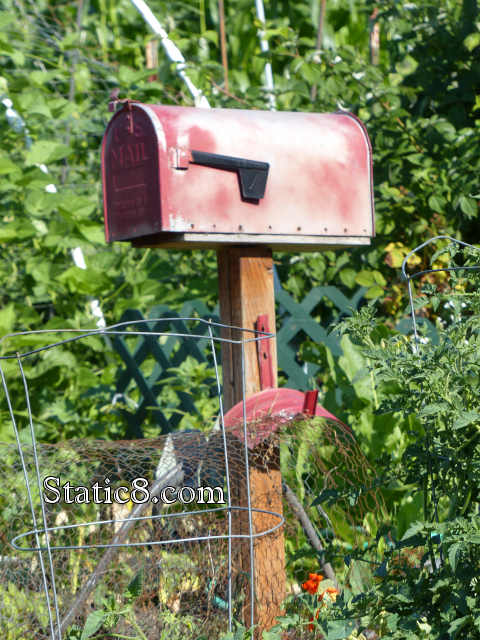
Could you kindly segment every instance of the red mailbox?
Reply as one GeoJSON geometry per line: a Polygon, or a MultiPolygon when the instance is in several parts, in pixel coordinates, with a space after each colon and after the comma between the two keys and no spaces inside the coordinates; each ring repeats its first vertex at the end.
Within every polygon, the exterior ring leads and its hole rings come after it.
{"type": "Polygon", "coordinates": [[[103,140],[102,163],[106,241],[131,241],[138,246],[166,245],[184,247],[217,247],[223,244],[256,243],[278,248],[315,249],[323,245],[334,246],[368,244],[374,232],[371,146],[364,126],[354,115],[347,113],[322,114],[226,109],[203,109],[128,102],[110,121],[103,140]]]}

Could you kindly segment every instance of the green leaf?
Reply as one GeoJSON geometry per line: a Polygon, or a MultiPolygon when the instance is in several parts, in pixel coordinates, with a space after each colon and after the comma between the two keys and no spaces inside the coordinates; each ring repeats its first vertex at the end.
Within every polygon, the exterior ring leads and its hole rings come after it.
{"type": "Polygon", "coordinates": [[[363,286],[370,287],[375,284],[375,280],[374,276],[373,271],[362,270],[358,274],[355,279],[356,283],[363,286]]]}
{"type": "Polygon", "coordinates": [[[451,409],[447,403],[443,402],[441,403],[435,403],[429,404],[425,406],[419,411],[418,415],[420,418],[425,417],[432,415],[441,413],[451,411],[451,409]]]}
{"type": "Polygon", "coordinates": [[[99,630],[108,614],[101,610],[91,612],[87,618],[80,640],[86,640],[91,637],[99,630]]]}
{"type": "Polygon", "coordinates": [[[378,285],[375,285],[366,290],[365,297],[368,299],[375,299],[381,297],[384,293],[384,291],[382,287],[378,285]]]}
{"type": "Polygon", "coordinates": [[[344,335],[340,342],[343,354],[338,361],[339,365],[346,375],[348,379],[352,384],[357,396],[371,403],[373,402],[374,391],[371,378],[366,368],[365,359],[358,348],[353,344],[347,335],[344,335]]]}
{"type": "Polygon", "coordinates": [[[15,306],[11,303],[0,310],[0,336],[2,336],[13,331],[14,326],[16,317],[15,306]]]}
{"type": "Polygon", "coordinates": [[[456,572],[457,564],[463,547],[463,543],[458,542],[453,544],[452,544],[449,550],[448,554],[449,562],[452,568],[453,572],[456,572]]]}
{"type": "Polygon", "coordinates": [[[453,429],[459,429],[463,428],[480,419],[480,413],[472,411],[462,411],[458,417],[454,421],[452,425],[453,429]]]}
{"type": "Polygon", "coordinates": [[[465,39],[464,42],[464,46],[470,51],[471,51],[475,48],[480,45],[480,33],[478,32],[477,32],[469,34],[465,39]]]}
{"type": "Polygon", "coordinates": [[[467,624],[473,620],[471,615],[468,615],[463,617],[455,619],[450,625],[447,632],[451,634],[456,633],[460,630],[467,624]]]}
{"type": "Polygon", "coordinates": [[[38,142],[34,143],[27,153],[26,156],[26,161],[28,165],[37,164],[43,164],[47,165],[50,163],[57,161],[66,157],[71,153],[71,148],[64,144],[47,140],[39,140],[38,142]]]}
{"type": "Polygon", "coordinates": [[[355,284],[356,272],[354,269],[348,268],[343,268],[339,273],[339,277],[342,283],[349,288],[353,288],[355,284]]]}
{"type": "Polygon", "coordinates": [[[378,270],[374,270],[373,272],[373,276],[375,283],[376,283],[382,287],[385,287],[387,284],[387,282],[382,274],[378,270]]]}
{"type": "Polygon", "coordinates": [[[351,634],[355,627],[355,621],[351,620],[339,620],[337,621],[327,621],[323,630],[325,631],[326,635],[324,636],[325,640],[341,640],[345,638],[351,634]]]}
{"type": "Polygon", "coordinates": [[[461,195],[459,199],[459,204],[462,211],[468,218],[474,218],[478,213],[478,205],[475,199],[461,195]]]}
{"type": "Polygon", "coordinates": [[[63,272],[57,279],[63,284],[68,287],[70,291],[85,294],[94,295],[100,292],[104,292],[110,286],[110,282],[107,276],[99,270],[90,268],[82,269],[76,266],[72,266],[63,272]]]}
{"type": "Polygon", "coordinates": [[[79,230],[82,235],[90,242],[94,244],[105,244],[105,231],[103,225],[95,223],[89,225],[85,224],[79,225],[79,230]]]}
{"type": "Polygon", "coordinates": [[[0,175],[4,175],[12,173],[15,171],[19,170],[19,167],[11,161],[8,157],[4,156],[0,156],[0,175]]]}
{"type": "Polygon", "coordinates": [[[396,72],[404,76],[411,74],[417,69],[418,65],[417,60],[408,54],[401,62],[397,63],[396,68],[396,72]]]}
{"type": "Polygon", "coordinates": [[[431,209],[439,213],[440,213],[444,212],[446,203],[446,199],[441,196],[437,195],[433,194],[435,195],[430,196],[428,200],[428,203],[431,209]]]}
{"type": "Polygon", "coordinates": [[[135,576],[129,584],[126,591],[128,599],[133,599],[137,598],[141,595],[143,587],[143,570],[140,570],[135,576]]]}
{"type": "Polygon", "coordinates": [[[423,531],[424,525],[422,522],[417,521],[410,526],[404,534],[401,540],[402,541],[408,540],[407,539],[415,536],[422,531],[423,531]]]}
{"type": "Polygon", "coordinates": [[[30,375],[33,378],[41,376],[46,372],[57,367],[58,367],[65,373],[70,370],[74,370],[78,364],[75,355],[66,349],[61,349],[59,346],[54,349],[51,349],[44,352],[43,353],[41,362],[33,370],[30,375]]]}
{"type": "Polygon", "coordinates": [[[15,242],[37,236],[37,231],[30,221],[20,223],[14,222],[0,225],[0,242],[15,242]]]}

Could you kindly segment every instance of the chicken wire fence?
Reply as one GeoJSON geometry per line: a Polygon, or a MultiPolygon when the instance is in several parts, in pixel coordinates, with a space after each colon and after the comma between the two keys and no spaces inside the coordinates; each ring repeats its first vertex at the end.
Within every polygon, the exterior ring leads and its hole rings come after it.
{"type": "MultiPolygon", "coordinates": [[[[226,340],[241,350],[244,372],[246,344],[266,338],[264,333],[229,328],[230,338],[223,338],[225,326],[204,320],[181,318],[182,322],[207,324],[219,413],[216,424],[207,421],[203,428],[138,440],[71,439],[53,444],[37,442],[38,397],[46,392],[37,373],[57,349],[90,349],[92,336],[100,338],[108,351],[112,335],[139,341],[143,333],[131,322],[102,330],[57,332],[50,341],[39,345],[50,332],[33,332],[7,337],[13,347],[0,358],[0,370],[8,415],[16,443],[1,443],[0,470],[3,481],[0,487],[0,635],[7,640],[102,637],[177,638],[219,637],[237,621],[268,623],[271,604],[278,602],[285,566],[284,539],[298,549],[312,544],[321,559],[322,539],[343,534],[338,530],[345,518],[353,525],[362,521],[363,514],[382,511],[381,498],[371,489],[373,473],[348,427],[338,421],[284,412],[247,420],[243,391],[243,417],[236,422],[225,424],[217,349],[226,340]],[[365,488],[353,506],[340,498],[328,509],[312,504],[319,492],[354,487],[365,488]]],[[[287,565],[287,591],[295,591],[305,576],[305,562],[300,558],[287,565]]],[[[147,334],[161,341],[166,336],[194,340],[196,336],[170,332],[147,334]]]]}

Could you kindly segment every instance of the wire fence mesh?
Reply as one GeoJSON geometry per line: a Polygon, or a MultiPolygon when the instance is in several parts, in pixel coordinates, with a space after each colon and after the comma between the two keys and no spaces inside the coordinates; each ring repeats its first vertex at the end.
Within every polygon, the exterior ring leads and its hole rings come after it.
{"type": "MultiPolygon", "coordinates": [[[[0,634],[7,640],[34,638],[118,637],[136,634],[138,638],[220,637],[234,622],[272,624],[272,606],[304,580],[307,565],[301,555],[287,566],[287,584],[285,589],[285,538],[294,550],[311,545],[316,535],[318,553],[329,534],[342,537],[341,522],[360,523],[365,513],[382,510],[381,499],[372,488],[373,473],[348,427],[335,420],[306,417],[297,413],[266,414],[251,420],[226,421],[219,396],[220,415],[215,426],[210,419],[203,428],[136,440],[71,439],[53,444],[37,443],[35,414],[30,398],[43,393],[35,374],[56,349],[78,349],[96,333],[108,349],[111,336],[121,333],[132,341],[140,339],[134,323],[101,331],[78,333],[38,347],[42,334],[15,336],[15,348],[0,361],[3,385],[16,442],[1,444],[0,531],[0,634]],[[334,505],[312,505],[315,496],[333,489],[337,497],[334,505]],[[352,486],[363,487],[353,507],[340,493],[352,486]]],[[[214,365],[213,383],[220,391],[221,379],[216,354],[223,326],[207,322],[214,365]]],[[[237,330],[239,345],[258,338],[255,333],[237,330]]],[[[149,338],[163,340],[166,334],[149,332],[149,338]]],[[[177,335],[178,339],[195,339],[195,334],[177,335]]],[[[181,318],[182,322],[206,322],[181,318]]]]}

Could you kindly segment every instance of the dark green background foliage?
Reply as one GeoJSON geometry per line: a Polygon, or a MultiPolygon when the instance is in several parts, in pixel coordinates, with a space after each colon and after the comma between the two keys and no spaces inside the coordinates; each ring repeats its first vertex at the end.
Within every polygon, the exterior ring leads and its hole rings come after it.
{"type": "MultiPolygon", "coordinates": [[[[322,49],[315,49],[320,2],[271,2],[267,7],[267,34],[272,52],[260,54],[254,5],[250,0],[226,2],[229,92],[225,92],[218,38],[218,14],[216,1],[151,3],[152,8],[189,61],[189,73],[216,107],[265,108],[267,103],[263,83],[263,67],[267,57],[272,61],[279,110],[331,111],[346,107],[365,120],[373,144],[377,237],[370,249],[276,256],[283,285],[301,299],[316,284],[335,284],[350,293],[360,285],[369,287],[367,296],[380,299],[388,312],[400,313],[404,302],[403,289],[397,285],[399,261],[406,251],[430,235],[445,231],[475,240],[476,234],[479,127],[475,91],[479,81],[477,6],[471,0],[417,3],[328,1],[322,49]],[[369,17],[376,6],[380,36],[380,64],[369,64],[369,17]]],[[[0,22],[1,93],[11,98],[29,131],[17,131],[1,116],[2,152],[0,157],[2,220],[0,231],[2,292],[0,326],[2,331],[70,322],[76,326],[89,324],[88,296],[99,297],[108,320],[117,319],[127,306],[144,310],[158,302],[178,306],[186,299],[201,297],[214,304],[216,296],[214,255],[204,252],[172,252],[136,250],[124,245],[106,246],[103,239],[99,153],[102,134],[109,118],[107,105],[111,89],[118,87],[121,95],[149,102],[192,104],[189,96],[160,47],[158,82],[147,82],[151,72],[145,70],[145,42],[152,36],[129,0],[56,3],[5,0],[0,22]],[[88,268],[85,272],[73,266],[69,250],[77,246],[84,248],[88,268]],[[44,191],[50,182],[58,186],[56,195],[44,191]],[[48,176],[37,165],[48,165],[48,176]]]]}

